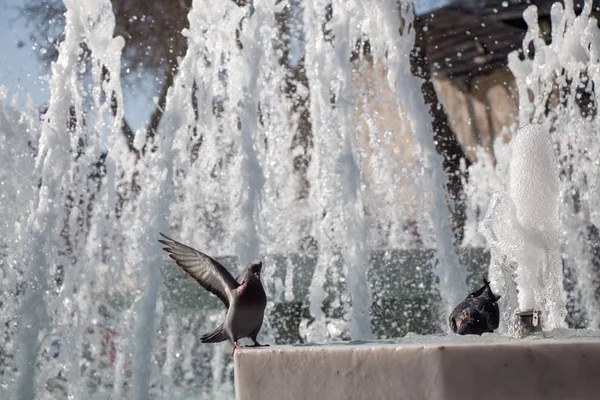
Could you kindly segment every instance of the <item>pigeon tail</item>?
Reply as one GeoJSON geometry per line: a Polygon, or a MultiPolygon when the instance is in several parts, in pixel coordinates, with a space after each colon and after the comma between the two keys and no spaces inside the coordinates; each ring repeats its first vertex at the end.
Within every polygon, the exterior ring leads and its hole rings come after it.
{"type": "Polygon", "coordinates": [[[493,294],[490,284],[490,283],[484,276],[483,280],[484,284],[484,288],[488,290],[489,295],[495,300],[493,301],[498,301],[501,297],[501,295],[497,295],[493,294]]]}
{"type": "Polygon", "coordinates": [[[202,336],[201,335],[200,341],[203,343],[214,343],[221,342],[227,340],[227,337],[223,329],[222,325],[221,325],[213,331],[202,336]]]}

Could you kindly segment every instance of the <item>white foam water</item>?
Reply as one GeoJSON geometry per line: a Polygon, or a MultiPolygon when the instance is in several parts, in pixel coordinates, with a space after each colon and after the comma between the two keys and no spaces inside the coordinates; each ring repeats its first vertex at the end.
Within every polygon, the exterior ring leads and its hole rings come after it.
{"type": "MultiPolygon", "coordinates": [[[[564,326],[565,315],[563,286],[569,293],[566,306],[570,313],[565,317],[571,326],[599,328],[598,299],[595,288],[599,281],[597,272],[598,202],[597,190],[598,174],[597,162],[591,154],[597,154],[599,143],[597,137],[598,115],[593,89],[599,78],[596,39],[599,33],[596,19],[590,16],[592,2],[586,1],[579,15],[574,12],[573,3],[569,0],[563,5],[555,2],[551,10],[551,42],[547,43],[541,38],[536,6],[529,7],[523,15],[528,27],[521,51],[509,54],[509,67],[514,74],[519,94],[519,121],[526,131],[546,132],[542,135],[532,135],[522,144],[516,131],[512,132],[517,142],[507,144],[506,135],[502,135],[494,145],[495,165],[482,150],[478,153],[484,161],[472,166],[467,190],[470,208],[466,231],[469,243],[482,243],[477,233],[477,215],[488,215],[480,226],[490,246],[494,260],[490,268],[490,278],[498,282],[509,282],[496,287],[508,297],[501,301],[506,311],[520,307],[546,309],[548,327],[564,326]],[[517,289],[513,278],[496,264],[507,264],[503,257],[515,253],[515,246],[534,246],[525,264],[544,258],[546,253],[552,257],[546,262],[555,265],[553,277],[545,277],[534,265],[531,283],[517,289]],[[515,236],[509,225],[518,219],[529,226],[515,236]],[[543,138],[544,143],[535,144],[534,137],[543,138]],[[546,287],[548,297],[542,296],[541,287],[546,287]],[[563,284],[560,283],[559,270],[564,274],[563,284]],[[515,206],[522,207],[517,219],[515,206]],[[505,232],[501,240],[494,233],[505,232]],[[538,126],[525,128],[530,122],[538,126]],[[513,204],[514,196],[521,205],[513,204]],[[531,240],[516,244],[520,240],[531,240]],[[505,219],[501,215],[513,217],[505,219]]],[[[507,321],[513,317],[507,312],[507,321]]]]}
{"type": "Polygon", "coordinates": [[[497,192],[492,199],[486,216],[481,225],[481,230],[492,250],[493,257],[490,272],[494,284],[503,289],[503,313],[507,327],[512,327],[515,311],[540,310],[544,316],[547,329],[566,327],[565,317],[566,313],[565,294],[563,287],[563,277],[558,228],[559,216],[559,171],[550,134],[539,125],[526,125],[513,136],[511,143],[511,155],[508,184],[504,191],[497,192]],[[518,290],[515,297],[515,291],[507,289],[514,284],[518,290]]]}

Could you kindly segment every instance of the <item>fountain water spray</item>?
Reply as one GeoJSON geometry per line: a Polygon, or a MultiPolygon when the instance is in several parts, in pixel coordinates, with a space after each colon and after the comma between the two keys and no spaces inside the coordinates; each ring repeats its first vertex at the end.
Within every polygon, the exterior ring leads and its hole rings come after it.
{"type": "Polygon", "coordinates": [[[573,1],[565,1],[564,6],[556,2],[551,9],[552,41],[548,44],[539,39],[536,8],[531,7],[526,10],[524,17],[528,25],[528,32],[523,44],[524,49],[533,49],[533,53],[525,52],[527,56],[521,61],[514,52],[509,58],[509,65],[515,76],[520,95],[520,114],[521,124],[529,121],[541,124],[551,132],[558,156],[560,178],[560,221],[558,225],[568,287],[576,287],[567,304],[571,313],[569,321],[574,326],[596,328],[600,327],[598,297],[594,289],[600,280],[596,271],[598,264],[597,256],[598,228],[600,221],[598,212],[600,204],[596,193],[600,176],[594,154],[598,154],[600,143],[597,138],[598,116],[595,96],[600,80],[600,54],[596,40],[600,32],[596,19],[591,16],[592,2],[586,1],[580,14],[576,15],[573,1]],[[532,98],[524,94],[533,93],[532,98]]]}
{"type": "Polygon", "coordinates": [[[548,327],[553,328],[566,326],[564,320],[566,312],[558,228],[558,203],[559,195],[558,168],[550,135],[541,126],[527,125],[519,130],[514,136],[511,142],[511,157],[507,192],[498,192],[492,199],[486,217],[481,224],[481,230],[492,249],[493,260],[490,269],[490,275],[499,287],[511,287],[514,274],[517,294],[505,292],[503,311],[507,325],[511,327],[515,311],[527,312],[541,309],[548,327]]]}
{"type": "MultiPolygon", "coordinates": [[[[368,279],[374,251],[383,251],[396,267],[393,252],[436,249],[430,263],[438,277],[443,309],[447,312],[466,294],[466,270],[458,261],[450,227],[441,157],[436,153],[428,107],[421,93],[422,80],[410,74],[409,55],[415,42],[410,3],[382,0],[372,2],[315,0],[295,3],[294,19],[302,32],[294,36],[289,57],[284,63],[279,23],[286,2],[257,1],[241,9],[232,1],[214,2],[195,0],[189,14],[188,51],[180,63],[155,140],[147,144],[144,130],[138,130],[133,146],[147,152],[137,161],[117,134],[123,113],[119,79],[121,38],[113,38],[114,23],[109,2],[67,2],[66,37],[53,68],[50,105],[43,122],[38,144],[32,131],[32,150],[22,143],[19,157],[29,161],[36,150],[36,169],[0,177],[15,189],[11,196],[22,204],[6,206],[8,226],[0,227],[10,242],[0,248],[3,272],[10,295],[3,295],[2,321],[12,326],[1,345],[19,356],[8,368],[21,371],[14,383],[0,385],[0,396],[16,398],[66,396],[82,397],[175,398],[233,396],[228,345],[200,346],[196,337],[222,318],[220,308],[174,269],[165,267],[156,238],[162,229],[214,256],[229,256],[227,265],[238,265],[255,256],[265,256],[265,282],[270,302],[264,333],[273,341],[277,334],[275,307],[293,299],[302,305],[294,318],[298,340],[370,339],[373,335],[371,287],[368,279]],[[301,112],[294,107],[300,97],[310,110],[310,132],[300,132],[301,112]],[[79,58],[79,41],[87,42],[91,51],[90,65],[79,58]],[[288,63],[304,66],[304,79],[290,77],[288,63]],[[91,85],[76,72],[91,66],[91,85]],[[298,298],[296,288],[303,284],[309,298],[298,298]],[[19,322],[8,318],[21,309],[19,322]],[[67,134],[72,109],[75,122],[67,134]]],[[[531,255],[514,252],[514,259],[535,268],[557,288],[557,236],[564,237],[556,226],[549,146],[523,134],[524,142],[514,141],[529,151],[542,145],[546,169],[538,170],[541,189],[549,188],[544,209],[520,212],[531,205],[531,193],[514,186],[526,178],[517,163],[508,195],[516,216],[510,220],[524,235],[513,248],[536,247],[531,255]]],[[[591,135],[579,137],[566,130],[569,112],[577,101],[574,94],[551,115],[535,114],[548,132],[569,132],[569,140],[558,147],[580,161],[570,171],[559,157],[559,173],[573,173],[580,196],[566,199],[595,222],[596,197],[580,189],[596,187],[595,155],[600,153],[591,135]]],[[[597,78],[593,24],[555,9],[553,16],[566,27],[558,33],[574,41],[569,30],[581,28],[588,43],[568,60],[586,55],[590,82],[597,78]]],[[[520,85],[529,85],[531,75],[547,81],[541,56],[553,49],[538,41],[536,56],[511,64],[520,85]]],[[[541,296],[556,301],[557,314],[544,310],[545,322],[560,327],[562,294],[550,297],[536,280],[520,293],[524,307],[541,296]]],[[[580,132],[595,132],[596,115],[574,120],[580,132]]],[[[2,131],[38,130],[35,118],[28,124],[10,122],[2,131]]],[[[21,165],[15,157],[2,158],[2,171],[21,165]]],[[[567,258],[572,265],[586,262],[572,254],[567,258]]],[[[560,223],[566,224],[563,203],[559,202],[560,223]]],[[[558,184],[564,197],[565,180],[558,184]]],[[[597,318],[590,305],[587,315],[597,318]]],[[[532,90],[536,96],[551,92],[532,90]]]]}
{"type": "MultiPolygon", "coordinates": [[[[464,272],[454,252],[443,188],[444,174],[434,147],[428,109],[422,100],[421,81],[410,74],[408,55],[414,43],[411,8],[405,4],[400,12],[395,1],[377,1],[372,11],[379,17],[373,20],[361,2],[315,1],[298,4],[292,16],[300,26],[288,62],[304,62],[306,80],[291,81],[298,96],[308,100],[312,129],[304,139],[305,177],[293,162],[299,154],[300,111],[295,108],[296,95],[286,91],[290,82],[288,66],[282,62],[278,16],[284,11],[283,5],[257,1],[242,9],[233,2],[211,3],[195,0],[189,15],[188,52],[179,64],[177,77],[169,90],[161,124],[150,142],[144,129],[137,130],[133,146],[142,154],[138,160],[118,134],[123,114],[119,75],[122,38],[113,36],[114,21],[109,2],[67,2],[66,36],[53,69],[50,106],[44,119],[39,140],[35,170],[9,182],[26,201],[10,212],[7,238],[20,231],[21,237],[2,250],[3,260],[9,260],[7,287],[17,288],[2,310],[22,310],[16,327],[2,345],[7,349],[17,348],[18,379],[7,389],[9,397],[29,398],[37,391],[42,398],[59,393],[66,396],[104,395],[148,399],[166,393],[184,398],[202,386],[203,395],[232,396],[231,366],[224,346],[199,346],[194,332],[209,329],[220,316],[210,299],[186,287],[186,280],[173,269],[165,268],[157,240],[159,231],[167,231],[213,255],[232,255],[239,262],[266,254],[265,281],[272,310],[276,301],[294,299],[297,269],[292,262],[302,247],[311,249],[316,264],[307,302],[312,315],[302,321],[304,340],[372,339],[371,298],[368,277],[371,249],[379,247],[409,250],[417,244],[439,248],[434,260],[447,310],[465,291],[464,272]],[[370,43],[372,60],[352,60],[356,43],[370,43]],[[377,115],[389,100],[389,120],[377,115]],[[90,51],[80,58],[79,42],[84,41],[90,51]],[[285,260],[285,280],[279,272],[279,259],[285,260]],[[386,91],[387,100],[377,96],[378,86],[386,91]],[[90,69],[89,82],[79,74],[90,69]],[[41,191],[35,190],[41,176],[41,191]]],[[[265,335],[276,335],[267,314],[265,335]]]]}
{"type": "MultiPolygon", "coordinates": [[[[481,228],[491,248],[493,261],[490,270],[491,279],[502,286],[505,306],[505,320],[512,327],[513,312],[519,307],[532,307],[544,310],[545,329],[564,326],[568,322],[570,326],[597,328],[599,324],[597,285],[600,280],[597,272],[598,260],[598,186],[599,178],[596,157],[600,148],[597,131],[598,117],[595,91],[600,80],[599,57],[596,40],[600,32],[595,18],[591,17],[591,1],[586,1],[580,14],[576,15],[572,1],[566,1],[564,6],[556,2],[551,9],[551,42],[546,43],[542,37],[535,6],[530,6],[523,15],[528,27],[521,51],[509,54],[509,66],[515,77],[519,95],[519,119],[522,126],[532,123],[540,126],[524,128],[531,140],[515,136],[516,141],[507,146],[503,137],[493,145],[497,163],[482,162],[472,166],[468,191],[473,210],[487,211],[481,228]],[[515,287],[512,272],[498,266],[508,266],[517,253],[514,246],[531,249],[521,267],[525,269],[515,287]],[[514,195],[521,202],[520,220],[530,226],[525,229],[517,228],[512,232],[518,237],[512,237],[510,224],[515,223],[517,210],[513,200],[514,195]],[[537,157],[545,158],[546,171],[530,161],[537,157]],[[551,270],[551,276],[546,276],[538,267],[542,262],[551,270]],[[530,267],[532,279],[523,279],[530,267]],[[565,300],[564,289],[569,290],[569,297],[565,300]],[[498,235],[505,235],[500,245],[498,235]],[[514,217],[502,220],[501,215],[514,217]]],[[[485,154],[479,152],[483,160],[487,159],[485,154]]]]}

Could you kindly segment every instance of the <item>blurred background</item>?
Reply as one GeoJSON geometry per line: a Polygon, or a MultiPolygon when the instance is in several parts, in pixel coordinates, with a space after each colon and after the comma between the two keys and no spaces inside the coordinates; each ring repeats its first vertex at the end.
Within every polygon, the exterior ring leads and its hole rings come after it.
{"type": "MultiPolygon", "coordinates": [[[[435,120],[440,129],[450,129],[470,163],[478,159],[473,149],[480,144],[493,154],[491,143],[501,134],[502,128],[516,124],[518,101],[514,79],[507,67],[509,52],[521,49],[527,26],[521,14],[530,5],[537,5],[541,32],[545,39],[550,40],[550,11],[553,1],[420,1],[414,1],[415,25],[417,33],[419,60],[415,60],[415,71],[430,79],[441,104],[435,120]]],[[[112,1],[116,18],[115,35],[123,35],[126,39],[126,46],[123,56],[124,95],[127,112],[124,130],[133,132],[141,126],[150,131],[157,123],[156,109],[162,103],[177,67],[177,59],[185,54],[187,42],[179,33],[188,26],[187,17],[192,1],[165,2],[155,1],[112,1]]],[[[3,86],[11,93],[21,92],[21,105],[27,93],[40,108],[48,103],[50,93],[47,86],[50,64],[57,56],[57,45],[64,36],[64,4],[60,1],[32,1],[2,0],[0,4],[2,25],[0,74],[3,86]]],[[[581,10],[584,2],[575,0],[575,10],[581,10]]],[[[289,58],[292,64],[302,55],[292,54],[289,58]]],[[[301,1],[292,2],[290,8],[298,7],[301,1]]],[[[244,1],[240,0],[235,2],[243,7],[244,1]]]]}

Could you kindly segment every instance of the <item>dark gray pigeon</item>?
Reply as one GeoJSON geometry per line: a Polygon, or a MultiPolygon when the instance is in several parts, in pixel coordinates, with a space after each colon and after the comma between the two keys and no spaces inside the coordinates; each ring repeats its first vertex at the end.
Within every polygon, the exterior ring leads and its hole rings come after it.
{"type": "Polygon", "coordinates": [[[486,332],[492,332],[499,327],[499,308],[497,302],[501,297],[493,294],[488,281],[484,278],[484,286],[472,293],[454,309],[449,318],[450,326],[453,332],[462,335],[474,334],[480,335],[486,332]]]}
{"type": "Polygon", "coordinates": [[[254,343],[253,347],[263,346],[256,339],[262,325],[266,303],[266,296],[260,278],[262,262],[257,260],[251,262],[236,279],[220,263],[203,253],[172,239],[161,233],[164,239],[158,241],[167,246],[163,248],[171,258],[202,286],[220,299],[228,309],[224,322],[213,331],[200,337],[202,343],[214,343],[229,340],[234,344],[232,355],[238,346],[238,340],[242,338],[250,338],[254,343]]]}

